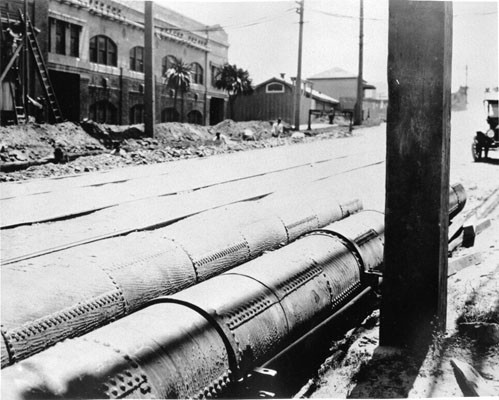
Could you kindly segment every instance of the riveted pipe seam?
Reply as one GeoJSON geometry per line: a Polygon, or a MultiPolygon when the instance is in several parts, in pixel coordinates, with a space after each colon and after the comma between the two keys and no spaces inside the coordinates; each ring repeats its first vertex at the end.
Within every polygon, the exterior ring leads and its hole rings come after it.
{"type": "MultiPolygon", "coordinates": [[[[223,275],[235,275],[244,277],[255,281],[273,293],[277,300],[273,303],[265,302],[262,297],[258,297],[255,301],[257,310],[252,313],[251,318],[263,312],[277,303],[281,306],[286,323],[288,333],[289,331],[289,324],[284,308],[283,308],[278,296],[271,288],[261,281],[253,277],[248,275],[235,272],[228,272],[223,275]]],[[[228,327],[232,330],[240,325],[250,319],[249,317],[246,321],[241,321],[239,315],[243,313],[244,309],[236,309],[236,310],[226,315],[229,317],[228,327]]]]}

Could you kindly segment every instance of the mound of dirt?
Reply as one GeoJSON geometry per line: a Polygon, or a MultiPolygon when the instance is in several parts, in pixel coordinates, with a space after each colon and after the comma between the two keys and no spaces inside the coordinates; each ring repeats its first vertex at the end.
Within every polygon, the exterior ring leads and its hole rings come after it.
{"type": "Polygon", "coordinates": [[[202,142],[213,139],[213,136],[210,132],[210,128],[204,126],[186,123],[171,122],[167,123],[156,124],[155,130],[156,138],[163,142],[181,142],[185,141],[192,142],[202,142]]]}
{"type": "MultiPolygon", "coordinates": [[[[193,143],[202,144],[213,139],[209,129],[211,128],[193,124],[173,122],[166,123],[160,123],[155,125],[155,135],[154,140],[155,144],[161,143],[162,145],[183,148],[193,143]]],[[[131,143],[133,145],[134,141],[146,140],[150,139],[145,134],[144,124],[139,124],[127,126],[101,124],[97,124],[90,121],[86,121],[82,125],[88,133],[97,138],[110,147],[112,141],[124,142],[124,146],[131,143]]]]}
{"type": "Polygon", "coordinates": [[[264,139],[271,137],[271,130],[272,126],[269,121],[252,121],[236,122],[232,120],[227,119],[212,127],[211,130],[214,133],[219,132],[229,138],[233,140],[241,140],[246,131],[250,131],[253,133],[253,137],[257,140],[264,139]]]}
{"type": "Polygon", "coordinates": [[[8,126],[0,127],[0,161],[6,163],[24,161],[33,161],[54,156],[54,149],[58,147],[63,148],[66,154],[79,154],[99,150],[104,150],[104,146],[97,140],[88,135],[80,126],[70,122],[66,122],[54,125],[46,124],[30,124],[18,126],[8,126]]]}

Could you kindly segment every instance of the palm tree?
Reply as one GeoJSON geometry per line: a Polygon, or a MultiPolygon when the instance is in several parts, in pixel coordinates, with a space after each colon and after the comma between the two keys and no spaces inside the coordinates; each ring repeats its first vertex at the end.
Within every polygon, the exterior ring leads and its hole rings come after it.
{"type": "Polygon", "coordinates": [[[227,91],[229,98],[229,102],[230,116],[233,117],[233,104],[236,97],[241,94],[246,95],[253,93],[252,81],[247,70],[243,70],[235,65],[231,65],[227,63],[220,69],[215,82],[216,88],[227,91]]]}
{"type": "Polygon", "coordinates": [[[165,73],[166,86],[171,89],[175,89],[174,106],[176,111],[178,92],[180,92],[181,96],[181,108],[180,119],[182,123],[184,120],[184,94],[190,90],[191,77],[192,67],[190,64],[184,63],[182,59],[174,57],[172,57],[170,66],[165,73]]]}

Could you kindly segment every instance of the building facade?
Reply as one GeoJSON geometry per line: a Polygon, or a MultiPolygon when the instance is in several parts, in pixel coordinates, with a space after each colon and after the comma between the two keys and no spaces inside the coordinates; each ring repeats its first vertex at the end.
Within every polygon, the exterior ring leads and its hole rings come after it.
{"type": "MultiPolygon", "coordinates": [[[[253,93],[247,96],[241,95],[235,98],[233,109],[234,113],[233,118],[236,121],[261,120],[266,120],[270,121],[279,118],[290,124],[294,123],[295,88],[294,82],[289,82],[283,79],[273,77],[255,86],[253,93]]],[[[302,86],[300,104],[300,124],[306,124],[308,121],[309,111],[314,110],[321,111],[325,114],[331,113],[334,108],[338,105],[339,101],[313,89],[310,85],[305,82],[302,86]]]]}
{"type": "MultiPolygon", "coordinates": [[[[314,83],[314,88],[328,95],[339,99],[341,109],[347,112],[352,112],[355,106],[357,94],[357,75],[349,72],[337,67],[311,76],[308,80],[314,83]]],[[[375,86],[363,81],[364,99],[362,109],[362,120],[386,120],[387,99],[376,99],[375,86]]]]}
{"type": "MultiPolygon", "coordinates": [[[[79,121],[88,117],[97,122],[115,124],[131,124],[144,122],[144,1],[96,0],[28,0],[28,14],[38,31],[37,40],[44,55],[52,83],[64,118],[71,121],[79,121]]],[[[154,4],[155,41],[154,62],[156,93],[156,122],[179,121],[181,117],[180,94],[176,103],[174,90],[166,88],[164,74],[171,64],[174,57],[192,66],[191,90],[184,95],[184,121],[201,124],[216,124],[225,118],[227,106],[227,94],[215,88],[214,82],[216,73],[228,60],[228,36],[220,26],[207,26],[164,7],[154,4]]],[[[17,18],[23,2],[18,0],[7,0],[2,6],[2,22],[17,18]]],[[[41,93],[41,88],[37,82],[33,63],[29,63],[29,91],[33,97],[41,93]]]]}

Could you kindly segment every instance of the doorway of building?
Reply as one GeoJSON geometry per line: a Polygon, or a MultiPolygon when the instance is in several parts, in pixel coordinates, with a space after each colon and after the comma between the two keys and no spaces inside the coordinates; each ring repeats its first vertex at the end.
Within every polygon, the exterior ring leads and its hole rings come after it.
{"type": "Polygon", "coordinates": [[[49,74],[56,97],[60,107],[63,118],[70,121],[76,122],[80,122],[80,75],[71,73],[49,70],[49,74]]]}
{"type": "Polygon", "coordinates": [[[188,123],[202,125],[203,123],[203,116],[201,112],[197,110],[191,110],[187,115],[187,121],[188,123]]]}
{"type": "Polygon", "coordinates": [[[210,125],[215,125],[222,121],[223,121],[224,117],[224,100],[225,99],[221,98],[212,97],[210,100],[210,125]]]}
{"type": "Polygon", "coordinates": [[[170,107],[162,110],[161,115],[161,122],[179,122],[180,118],[180,115],[176,109],[172,107],[170,107]]]}

